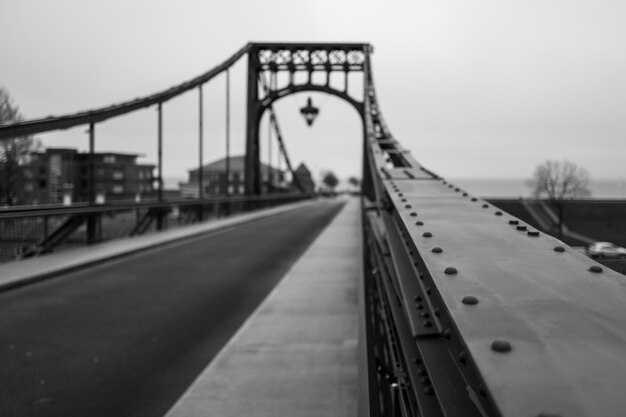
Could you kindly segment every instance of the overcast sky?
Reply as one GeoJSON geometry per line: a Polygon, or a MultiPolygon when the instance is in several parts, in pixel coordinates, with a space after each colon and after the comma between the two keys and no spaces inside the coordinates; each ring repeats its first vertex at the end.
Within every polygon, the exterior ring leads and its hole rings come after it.
{"type": "MultiPolygon", "coordinates": [[[[147,95],[196,76],[217,65],[249,41],[369,42],[374,46],[373,67],[380,105],[393,134],[425,166],[445,177],[525,178],[531,175],[535,165],[547,159],[569,159],[587,168],[593,179],[626,178],[626,3],[622,0],[461,0],[457,1],[271,0],[259,1],[73,0],[0,0],[0,84],[9,90],[25,117],[34,118],[75,112],[147,95]]],[[[312,129],[307,128],[298,112],[309,94],[287,97],[276,104],[290,156],[297,163],[303,160],[316,172],[330,168],[342,176],[360,174],[360,123],[353,108],[333,97],[312,95],[321,112],[312,129]]],[[[165,176],[182,177],[197,164],[197,90],[165,105],[165,176]]],[[[156,113],[153,107],[96,127],[97,150],[145,153],[145,162],[156,162],[156,113]]],[[[224,77],[219,77],[205,87],[206,162],[224,155],[224,77]]],[[[232,129],[233,153],[244,152],[245,60],[232,70],[232,129]]],[[[47,146],[88,147],[84,127],[40,136],[47,146]]]]}

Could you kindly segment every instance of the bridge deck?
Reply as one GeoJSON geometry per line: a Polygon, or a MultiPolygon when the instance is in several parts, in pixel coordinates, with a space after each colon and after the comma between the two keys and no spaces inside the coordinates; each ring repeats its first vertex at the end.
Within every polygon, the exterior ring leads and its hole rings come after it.
{"type": "Polygon", "coordinates": [[[168,412],[167,417],[216,416],[341,416],[357,415],[357,284],[362,272],[360,214],[357,201],[353,199],[300,259],[286,276],[211,363],[176,405],[168,412]]]}

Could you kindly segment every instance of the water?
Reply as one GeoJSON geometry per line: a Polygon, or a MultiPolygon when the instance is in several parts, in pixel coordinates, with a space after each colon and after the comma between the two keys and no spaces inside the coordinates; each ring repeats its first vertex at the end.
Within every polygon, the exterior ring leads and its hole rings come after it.
{"type": "MultiPolygon", "coordinates": [[[[526,179],[481,179],[459,178],[447,178],[448,181],[472,194],[482,197],[493,198],[510,198],[531,197],[531,190],[526,184],[526,179]]],[[[590,181],[591,198],[606,199],[626,199],[626,179],[616,179],[614,180],[595,180],[590,181]]]]}

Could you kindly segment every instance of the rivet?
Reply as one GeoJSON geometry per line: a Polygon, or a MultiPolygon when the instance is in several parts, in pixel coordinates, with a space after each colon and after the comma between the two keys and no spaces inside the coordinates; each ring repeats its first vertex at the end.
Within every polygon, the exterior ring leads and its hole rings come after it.
{"type": "Polygon", "coordinates": [[[518,225],[519,223],[519,221],[517,220],[509,220],[509,224],[512,225],[518,225]]]}
{"type": "Polygon", "coordinates": [[[565,252],[565,248],[561,246],[556,246],[555,248],[554,246],[554,251],[557,252],[565,252]]]}
{"type": "Polygon", "coordinates": [[[428,374],[425,368],[418,368],[417,372],[418,374],[418,375],[422,376],[426,376],[428,374]]]}
{"type": "Polygon", "coordinates": [[[488,204],[484,204],[483,203],[482,208],[486,208],[484,209],[489,208],[489,205],[488,204]]]}
{"type": "Polygon", "coordinates": [[[468,195],[469,194],[465,192],[461,195],[464,197],[467,197],[468,195]]]}
{"type": "Polygon", "coordinates": [[[561,415],[556,413],[547,412],[541,412],[541,413],[536,416],[539,417],[561,417],[561,415]]]}
{"type": "Polygon", "coordinates": [[[409,209],[413,206],[410,205],[405,205],[405,208],[409,209]]]}
{"type": "Polygon", "coordinates": [[[433,395],[434,393],[434,389],[430,386],[423,388],[424,395],[433,395]]]}
{"type": "Polygon", "coordinates": [[[449,183],[448,188],[453,188],[453,186],[454,185],[450,184],[449,183]]]}
{"type": "Polygon", "coordinates": [[[401,202],[406,202],[407,200],[403,198],[402,200],[401,198],[401,202]]]}
{"type": "Polygon", "coordinates": [[[449,340],[451,337],[451,330],[449,329],[445,329],[443,332],[444,337],[449,340]]]}
{"type": "Polygon", "coordinates": [[[422,312],[424,313],[420,313],[419,316],[419,317],[424,318],[430,318],[430,314],[426,312],[422,312]]]}
{"type": "Polygon", "coordinates": [[[459,188],[455,188],[455,192],[460,192],[460,189],[459,188]]]}
{"type": "MultiPolygon", "coordinates": [[[[405,196],[401,193],[399,193],[398,195],[399,197],[403,197],[405,196]]],[[[404,200],[402,201],[407,201],[405,200],[404,200]]]]}
{"type": "Polygon", "coordinates": [[[495,214],[497,216],[501,216],[504,214],[500,211],[496,211],[495,214]]]}
{"type": "Polygon", "coordinates": [[[457,270],[455,267],[447,267],[444,271],[445,274],[452,275],[457,274],[458,271],[457,270]]]}
{"type": "Polygon", "coordinates": [[[426,288],[426,292],[429,296],[431,293],[431,288],[429,287],[426,288]]]}
{"type": "Polygon", "coordinates": [[[426,377],[422,377],[421,379],[420,377],[420,383],[423,385],[430,385],[431,383],[431,382],[430,378],[426,377]]]}
{"type": "Polygon", "coordinates": [[[601,273],[603,270],[600,266],[594,265],[589,268],[589,271],[596,273],[601,273]]]}
{"type": "Polygon", "coordinates": [[[434,310],[434,314],[436,317],[440,317],[440,310],[439,308],[435,308],[434,310]]]}
{"type": "Polygon", "coordinates": [[[446,181],[441,182],[445,185],[446,183],[447,185],[447,181],[446,181]]]}
{"type": "Polygon", "coordinates": [[[518,225],[516,228],[516,230],[521,231],[526,231],[527,229],[527,227],[523,225],[518,225]]]}
{"type": "Polygon", "coordinates": [[[415,224],[418,226],[422,226],[425,224],[421,221],[417,221],[415,224]]]}
{"type": "Polygon", "coordinates": [[[412,212],[411,211],[410,216],[415,217],[417,216],[417,213],[416,212],[412,212]]]}
{"type": "Polygon", "coordinates": [[[434,253],[441,253],[443,252],[442,248],[438,247],[434,247],[431,251],[434,253]]]}
{"type": "Polygon", "coordinates": [[[505,353],[511,351],[512,347],[510,343],[508,341],[504,340],[494,340],[491,345],[491,349],[496,352],[503,353],[505,353]]]}
{"type": "Polygon", "coordinates": [[[474,305],[478,304],[479,301],[478,301],[477,297],[473,296],[465,296],[462,300],[463,304],[470,305],[474,305]]]}
{"type": "Polygon", "coordinates": [[[539,236],[539,232],[537,231],[529,231],[528,230],[527,235],[533,237],[537,237],[539,236]]]}
{"type": "Polygon", "coordinates": [[[427,320],[423,322],[423,327],[428,328],[432,327],[432,322],[428,320],[427,320]]]}
{"type": "Polygon", "coordinates": [[[414,307],[418,310],[421,310],[425,307],[421,304],[418,304],[414,307]]]}
{"type": "Polygon", "coordinates": [[[472,198],[471,200],[472,202],[476,202],[477,200],[477,198],[472,198]]]}
{"type": "Polygon", "coordinates": [[[422,297],[420,296],[415,296],[414,299],[415,303],[416,302],[422,301],[422,297]]]}
{"type": "Polygon", "coordinates": [[[480,384],[479,387],[479,394],[484,397],[487,397],[487,393],[483,384],[480,384]]]}
{"type": "Polygon", "coordinates": [[[464,351],[460,353],[458,357],[459,361],[463,364],[465,364],[467,360],[467,355],[464,351]]]}
{"type": "Polygon", "coordinates": [[[429,238],[432,237],[432,233],[430,232],[425,232],[424,234],[423,232],[423,237],[429,238]]]}

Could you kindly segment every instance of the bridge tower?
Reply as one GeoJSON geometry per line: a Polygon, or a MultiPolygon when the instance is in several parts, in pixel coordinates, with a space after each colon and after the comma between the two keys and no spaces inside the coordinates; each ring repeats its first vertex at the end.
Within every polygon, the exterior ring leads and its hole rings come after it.
{"type": "Polygon", "coordinates": [[[261,118],[266,110],[272,111],[273,102],[295,93],[310,91],[323,92],[340,98],[352,105],[361,117],[365,142],[365,104],[348,93],[349,72],[364,72],[363,89],[367,89],[366,62],[372,46],[365,43],[317,44],[309,43],[251,43],[248,52],[246,149],[245,170],[245,191],[247,195],[259,195],[261,191],[259,129],[261,118]],[[275,83],[265,81],[266,75],[270,81],[280,72],[288,73],[288,84],[281,88],[275,83]],[[346,78],[342,89],[331,85],[331,72],[342,72],[346,78]],[[324,72],[325,76],[323,83],[314,82],[313,72],[324,72]],[[296,72],[306,73],[306,80],[302,83],[296,83],[296,72]]]}

